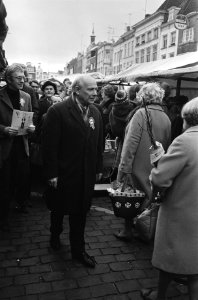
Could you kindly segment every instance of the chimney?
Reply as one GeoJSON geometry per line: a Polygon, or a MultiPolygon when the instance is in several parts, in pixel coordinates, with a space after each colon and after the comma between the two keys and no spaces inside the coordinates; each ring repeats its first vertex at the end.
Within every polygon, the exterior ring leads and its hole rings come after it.
{"type": "Polygon", "coordinates": [[[128,26],[126,28],[128,33],[129,30],[130,32],[130,26],[128,26]]]}
{"type": "Polygon", "coordinates": [[[149,17],[151,14],[145,14],[145,19],[149,17]]]}

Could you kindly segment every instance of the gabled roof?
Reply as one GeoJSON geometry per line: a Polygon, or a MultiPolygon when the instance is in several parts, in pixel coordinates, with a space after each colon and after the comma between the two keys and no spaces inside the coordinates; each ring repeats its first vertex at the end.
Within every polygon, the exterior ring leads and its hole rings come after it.
{"type": "Polygon", "coordinates": [[[188,0],[186,4],[182,7],[179,13],[186,15],[189,13],[194,12],[198,12],[198,1],[196,0],[188,0]]]}
{"type": "Polygon", "coordinates": [[[157,11],[162,10],[167,10],[171,7],[175,6],[176,7],[181,7],[181,6],[183,2],[187,2],[190,0],[166,0],[157,10],[157,11]]]}
{"type": "Polygon", "coordinates": [[[167,10],[171,7],[173,7],[173,6],[181,8],[179,12],[179,14],[182,14],[187,15],[188,13],[197,11],[198,13],[198,1],[196,0],[167,0],[156,10],[158,11],[163,10],[167,10]]]}

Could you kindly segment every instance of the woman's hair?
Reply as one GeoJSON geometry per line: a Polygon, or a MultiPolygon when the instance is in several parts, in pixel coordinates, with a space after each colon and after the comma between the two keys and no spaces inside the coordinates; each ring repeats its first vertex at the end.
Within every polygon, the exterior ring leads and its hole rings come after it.
{"type": "Polygon", "coordinates": [[[190,126],[193,126],[198,125],[198,97],[195,98],[185,104],[182,109],[181,115],[184,120],[185,118],[186,123],[190,126]]]}
{"type": "Polygon", "coordinates": [[[144,102],[145,104],[149,104],[156,103],[161,104],[164,96],[164,91],[160,86],[158,83],[154,82],[152,83],[147,83],[144,85],[142,87],[137,94],[137,101],[142,104],[144,102]]]}

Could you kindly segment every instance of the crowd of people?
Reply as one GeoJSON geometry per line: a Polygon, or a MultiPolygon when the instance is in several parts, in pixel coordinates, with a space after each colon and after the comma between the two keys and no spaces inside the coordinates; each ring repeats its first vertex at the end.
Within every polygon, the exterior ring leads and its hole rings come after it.
{"type": "MultiPolygon", "coordinates": [[[[0,229],[8,232],[10,212],[12,208],[19,213],[28,213],[28,205],[31,193],[31,179],[36,167],[36,172],[42,172],[45,184],[44,197],[50,209],[50,247],[55,250],[60,250],[64,215],[69,215],[69,235],[72,258],[91,268],[95,267],[95,259],[86,252],[84,237],[87,213],[90,209],[95,183],[103,179],[103,158],[106,138],[115,139],[117,144],[116,157],[111,175],[120,183],[127,182],[145,193],[146,198],[142,206],[142,212],[152,199],[154,187],[164,191],[158,215],[152,263],[159,271],[159,282],[157,291],[142,290],[143,299],[165,299],[169,283],[178,276],[187,277],[190,299],[197,300],[198,290],[198,209],[197,205],[198,151],[198,97],[190,100],[185,96],[171,97],[171,87],[166,83],[149,82],[141,85],[135,84],[126,89],[110,84],[106,84],[99,88],[94,78],[87,75],[82,75],[76,78],[72,84],[68,78],[64,80],[61,90],[54,81],[47,80],[41,85],[35,80],[29,82],[26,68],[20,64],[14,64],[7,67],[5,71],[6,85],[0,89],[0,229]],[[33,113],[32,122],[28,124],[25,133],[21,134],[19,128],[13,126],[13,110],[33,113]],[[155,165],[150,163],[150,150],[153,140],[159,142],[165,153],[155,165]]],[[[124,228],[114,235],[119,239],[130,242],[135,234],[133,220],[126,218],[124,228]]]]}

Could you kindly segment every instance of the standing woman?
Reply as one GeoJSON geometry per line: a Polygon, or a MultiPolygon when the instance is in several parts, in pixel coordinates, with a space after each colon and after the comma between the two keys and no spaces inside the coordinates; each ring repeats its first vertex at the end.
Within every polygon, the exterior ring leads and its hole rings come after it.
{"type": "MultiPolygon", "coordinates": [[[[151,186],[150,184],[149,177],[152,167],[150,160],[150,153],[149,148],[152,146],[148,132],[145,108],[144,106],[136,111],[128,125],[127,124],[125,135],[118,172],[117,181],[119,182],[123,182],[127,176],[129,181],[132,181],[135,188],[139,189],[144,191],[148,199],[150,200],[152,196],[151,186]]],[[[161,106],[164,94],[164,90],[156,83],[146,83],[140,90],[137,95],[137,99],[140,103],[140,105],[146,105],[149,116],[150,122],[152,125],[152,133],[155,140],[161,143],[166,151],[170,143],[171,137],[171,122],[161,106]]],[[[125,221],[125,228],[116,235],[119,239],[125,240],[129,240],[133,237],[130,222],[125,221]]]]}
{"type": "Polygon", "coordinates": [[[158,292],[142,291],[146,299],[165,299],[167,288],[172,279],[179,275],[186,276],[188,280],[189,295],[191,300],[198,300],[198,183],[198,97],[185,104],[182,110],[183,125],[184,133],[177,137],[170,146],[167,152],[160,160],[157,167],[152,170],[151,176],[153,185],[165,190],[165,196],[160,206],[156,231],[153,256],[152,262],[154,266],[160,270],[158,288],[158,292]]]}

